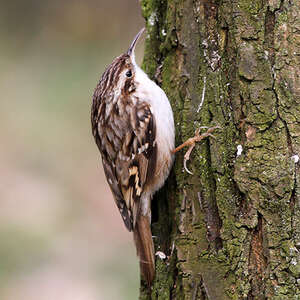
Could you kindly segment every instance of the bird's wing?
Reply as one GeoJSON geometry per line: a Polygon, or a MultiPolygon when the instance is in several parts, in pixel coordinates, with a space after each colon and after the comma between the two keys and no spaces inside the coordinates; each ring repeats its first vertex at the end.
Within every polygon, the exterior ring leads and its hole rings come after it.
{"type": "Polygon", "coordinates": [[[108,107],[102,102],[97,109],[92,110],[92,124],[94,137],[102,155],[102,160],[105,174],[124,222],[128,230],[131,231],[135,224],[140,202],[140,198],[150,173],[154,171],[156,160],[156,151],[155,138],[156,130],[154,117],[148,104],[144,102],[133,105],[126,104],[126,108],[116,104],[112,107],[108,107]]]}

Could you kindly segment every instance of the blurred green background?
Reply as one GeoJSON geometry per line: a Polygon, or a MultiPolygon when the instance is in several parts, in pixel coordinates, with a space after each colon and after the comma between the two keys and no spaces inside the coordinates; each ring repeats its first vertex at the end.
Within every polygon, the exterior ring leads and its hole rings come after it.
{"type": "MultiPolygon", "coordinates": [[[[110,0],[72,0],[64,1],[17,0],[0,2],[0,135],[1,139],[0,156],[0,300],[70,300],[137,299],[139,282],[138,264],[131,234],[126,231],[118,211],[114,203],[102,171],[99,153],[93,140],[90,127],[90,108],[93,91],[104,69],[114,58],[126,50],[134,36],[144,25],[138,1],[110,0]]],[[[142,56],[142,46],[139,45],[138,62],[142,56]]]]}

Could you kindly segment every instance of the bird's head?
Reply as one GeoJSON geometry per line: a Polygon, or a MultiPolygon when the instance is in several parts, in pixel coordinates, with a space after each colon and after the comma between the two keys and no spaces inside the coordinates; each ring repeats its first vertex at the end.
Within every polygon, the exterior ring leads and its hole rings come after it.
{"type": "Polygon", "coordinates": [[[135,48],[138,41],[145,29],[144,27],[135,37],[132,42],[126,53],[125,53],[114,59],[114,60],[104,73],[101,80],[103,84],[103,88],[106,89],[106,86],[108,89],[112,88],[116,91],[117,90],[121,90],[122,94],[128,94],[135,90],[136,87],[135,82],[135,76],[138,69],[140,70],[135,61],[135,48]]]}

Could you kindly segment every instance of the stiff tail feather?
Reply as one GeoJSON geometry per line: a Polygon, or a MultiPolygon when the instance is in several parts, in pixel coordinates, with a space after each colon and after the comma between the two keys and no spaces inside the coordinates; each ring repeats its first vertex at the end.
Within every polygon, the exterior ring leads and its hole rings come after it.
{"type": "Polygon", "coordinates": [[[137,251],[137,255],[139,256],[140,262],[140,271],[143,277],[146,281],[149,287],[150,287],[154,278],[155,274],[155,268],[154,247],[152,237],[151,229],[149,219],[148,217],[140,215],[137,219],[134,230],[133,228],[134,239],[137,251]]]}

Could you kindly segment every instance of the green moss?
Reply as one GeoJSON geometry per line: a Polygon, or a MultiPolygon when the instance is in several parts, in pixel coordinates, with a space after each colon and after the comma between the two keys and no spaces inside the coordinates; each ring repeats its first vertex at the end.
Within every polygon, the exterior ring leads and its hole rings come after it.
{"type": "Polygon", "coordinates": [[[282,11],[280,14],[276,14],[276,26],[282,26],[283,24],[288,22],[288,13],[286,11],[282,11]]]}
{"type": "Polygon", "coordinates": [[[154,1],[148,0],[143,0],[141,1],[140,2],[141,8],[143,17],[146,19],[148,19],[153,11],[154,11],[153,5],[154,1]]]}
{"type": "Polygon", "coordinates": [[[258,0],[251,1],[245,0],[239,0],[238,2],[240,9],[250,14],[251,15],[255,15],[259,13],[262,8],[262,2],[258,0]]]}
{"type": "Polygon", "coordinates": [[[171,274],[169,274],[168,270],[169,266],[167,261],[162,261],[164,260],[157,259],[156,262],[156,275],[157,273],[155,280],[155,290],[153,290],[152,294],[152,298],[155,299],[162,300],[167,299],[165,300],[170,299],[170,293],[169,291],[172,286],[173,282],[171,274]]]}

